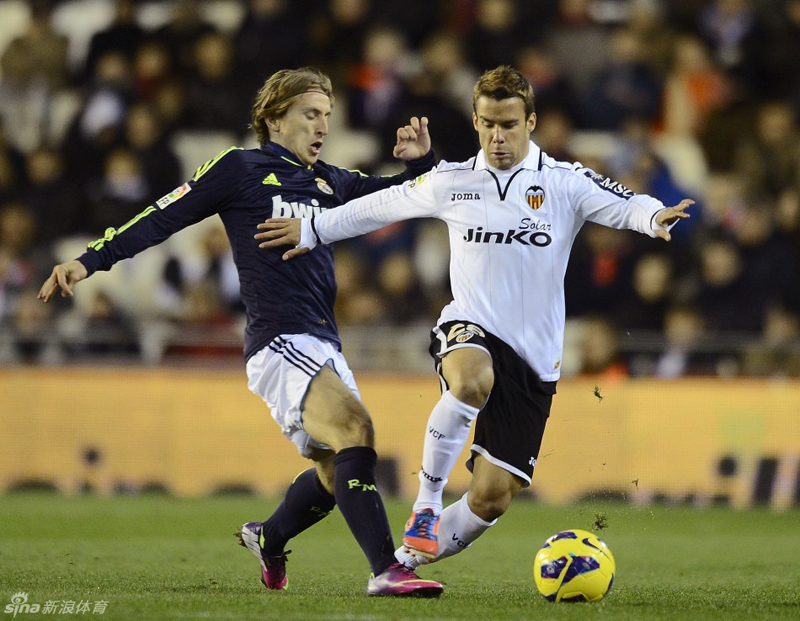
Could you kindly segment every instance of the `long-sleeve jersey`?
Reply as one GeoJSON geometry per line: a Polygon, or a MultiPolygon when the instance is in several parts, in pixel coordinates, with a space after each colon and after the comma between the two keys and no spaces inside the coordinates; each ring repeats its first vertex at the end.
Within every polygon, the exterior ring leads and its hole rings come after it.
{"type": "Polygon", "coordinates": [[[247,359],[281,334],[308,333],[341,346],[333,310],[336,293],[332,248],[321,247],[293,262],[282,262],[280,249],[260,249],[254,237],[258,224],[271,217],[309,217],[341,205],[347,201],[410,179],[430,170],[436,162],[433,153],[407,163],[404,173],[388,177],[368,176],[319,162],[312,166],[303,166],[291,152],[272,142],[260,148],[249,150],[233,147],[221,153],[199,168],[192,179],[152,204],[122,227],[107,229],[103,237],[89,244],[89,249],[79,258],[90,274],[99,270],[109,270],[117,261],[128,258],[163,241],[176,232],[215,214],[219,214],[226,229],[239,275],[241,294],[246,310],[247,322],[244,341],[244,354],[247,359]]]}
{"type": "Polygon", "coordinates": [[[548,156],[531,141],[525,161],[506,172],[488,168],[483,150],[465,163],[442,162],[429,173],[398,186],[361,198],[301,223],[301,246],[312,246],[317,242],[328,243],[360,235],[400,220],[422,217],[440,218],[448,225],[451,250],[450,276],[453,299],[443,310],[439,321],[465,320],[477,323],[509,344],[544,381],[555,381],[560,375],[565,320],[564,279],[571,247],[580,228],[586,220],[616,228],[630,228],[655,238],[655,216],[665,205],[650,196],[635,194],[620,184],[578,164],[559,162],[548,156]]]}

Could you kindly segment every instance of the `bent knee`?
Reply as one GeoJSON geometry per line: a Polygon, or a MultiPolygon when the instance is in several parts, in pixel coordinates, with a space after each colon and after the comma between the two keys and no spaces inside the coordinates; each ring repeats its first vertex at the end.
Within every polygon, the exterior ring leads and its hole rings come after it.
{"type": "Polygon", "coordinates": [[[485,521],[490,522],[502,516],[508,509],[513,498],[513,494],[509,491],[505,492],[494,490],[475,490],[471,489],[468,496],[468,504],[473,513],[485,521]]]}
{"type": "Polygon", "coordinates": [[[451,393],[460,401],[474,407],[480,408],[485,402],[491,392],[494,382],[494,373],[492,367],[487,365],[470,374],[459,373],[449,381],[449,388],[451,393]]]}

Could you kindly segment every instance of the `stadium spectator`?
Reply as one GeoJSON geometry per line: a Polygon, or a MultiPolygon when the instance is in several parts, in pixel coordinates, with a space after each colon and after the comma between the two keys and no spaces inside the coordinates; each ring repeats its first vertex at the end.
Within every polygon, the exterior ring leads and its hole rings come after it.
{"type": "Polygon", "coordinates": [[[756,89],[762,87],[761,74],[763,63],[761,55],[765,33],[759,21],[759,17],[750,0],[711,0],[701,12],[698,18],[698,28],[700,32],[712,46],[715,60],[725,70],[727,74],[735,79],[746,89],[756,89]]]}
{"type": "Polygon", "coordinates": [[[234,129],[237,135],[244,135],[247,127],[242,121],[250,107],[249,95],[242,92],[242,82],[237,79],[233,64],[233,46],[228,36],[213,32],[204,35],[197,40],[194,50],[194,68],[191,78],[187,80],[186,91],[185,123],[188,127],[205,130],[219,130],[234,129]]]}
{"type": "Polygon", "coordinates": [[[756,128],[753,135],[742,137],[736,154],[735,171],[744,184],[748,197],[755,199],[777,198],[784,189],[800,188],[800,133],[791,106],[783,101],[764,103],[758,110],[756,128]]]}
{"type": "Polygon", "coordinates": [[[656,357],[654,375],[659,378],[673,379],[687,375],[707,375],[716,373],[714,361],[715,357],[707,352],[701,350],[704,328],[703,317],[695,307],[688,305],[675,305],[667,311],[665,321],[665,335],[667,343],[664,352],[656,357]]]}
{"type": "MultiPolygon", "coordinates": [[[[154,39],[148,39],[138,47],[133,64],[132,85],[135,96],[139,99],[145,101],[150,101],[156,96],[160,88],[169,82],[176,72],[175,63],[170,54],[170,50],[162,40],[154,39]]],[[[191,69],[185,69],[186,73],[191,69]]]]}
{"type": "MultiPolygon", "coordinates": [[[[303,17],[304,3],[293,0],[246,0],[247,11],[234,38],[237,85],[244,93],[255,92],[267,77],[282,67],[290,66],[303,56],[309,45],[309,31],[303,27],[303,17]]],[[[358,42],[358,37],[351,42],[358,42]]]]}
{"type": "Polygon", "coordinates": [[[701,249],[701,289],[697,301],[703,316],[704,325],[714,333],[757,331],[761,325],[763,305],[766,297],[765,284],[746,280],[743,270],[744,267],[740,249],[731,241],[725,238],[716,238],[706,243],[701,249]],[[749,293],[745,296],[741,295],[743,290],[749,293]]]}
{"type": "Polygon", "coordinates": [[[348,111],[350,124],[356,128],[370,128],[380,138],[383,153],[394,139],[394,120],[402,113],[405,95],[404,80],[409,70],[408,51],[402,34],[395,30],[382,27],[377,27],[368,32],[364,41],[362,62],[354,69],[350,79],[351,88],[348,111]]]}
{"type": "Polygon", "coordinates": [[[31,19],[26,31],[10,43],[0,58],[0,68],[3,78],[0,88],[0,110],[6,122],[6,130],[10,141],[18,147],[26,151],[35,147],[48,138],[50,127],[50,111],[54,94],[68,83],[70,77],[67,66],[68,39],[54,30],[50,22],[51,9],[47,0],[35,0],[31,5],[31,19]]]}
{"type": "Polygon", "coordinates": [[[211,228],[203,235],[196,253],[183,252],[170,257],[165,264],[157,295],[159,307],[169,316],[177,319],[187,314],[184,307],[186,296],[190,288],[200,283],[205,283],[212,288],[219,300],[219,305],[230,317],[244,311],[240,291],[240,284],[230,246],[223,227],[219,225],[211,228]]]}
{"type": "Polygon", "coordinates": [[[91,39],[85,65],[85,79],[90,79],[96,73],[96,65],[100,58],[110,52],[121,52],[128,61],[132,62],[136,51],[145,38],[145,33],[141,26],[137,23],[134,0],[115,0],[113,21],[107,28],[94,34],[91,39]]]}
{"type": "Polygon", "coordinates": [[[576,241],[567,271],[565,282],[565,291],[569,304],[567,308],[567,316],[581,316],[592,313],[612,314],[629,289],[636,257],[633,243],[625,233],[611,228],[587,223],[582,234],[576,241]]]}
{"type": "Polygon", "coordinates": [[[654,119],[658,111],[661,97],[661,87],[652,68],[645,62],[641,49],[641,43],[633,31],[623,28],[614,32],[611,38],[611,60],[593,79],[584,108],[583,116],[592,128],[607,130],[619,130],[627,119],[634,117],[654,119]]]}
{"type": "Polygon", "coordinates": [[[350,79],[350,75],[355,67],[360,63],[363,51],[363,44],[374,22],[373,7],[370,0],[328,0],[325,10],[317,19],[309,30],[311,63],[327,68],[332,75],[343,82],[350,79]]]}
{"type": "Polygon", "coordinates": [[[578,96],[556,59],[549,51],[541,47],[530,45],[522,48],[516,52],[516,65],[531,83],[535,89],[536,97],[537,115],[547,120],[547,127],[551,124],[553,115],[565,115],[573,126],[580,118],[580,108],[578,104],[578,96]]]}
{"type": "Polygon", "coordinates": [[[511,60],[518,45],[521,22],[518,18],[518,4],[512,0],[478,0],[477,5],[475,23],[468,37],[467,48],[476,67],[481,71],[485,70],[511,60]]]}
{"type": "Polygon", "coordinates": [[[179,73],[190,72],[197,69],[195,50],[198,41],[204,36],[217,30],[201,16],[201,4],[193,0],[177,0],[169,6],[172,12],[170,20],[154,33],[154,39],[164,45],[170,57],[170,63],[179,73]]]}
{"type": "Polygon", "coordinates": [[[408,252],[398,251],[387,256],[381,264],[378,273],[378,281],[386,299],[386,314],[383,318],[384,321],[394,325],[407,325],[422,316],[426,315],[429,308],[427,297],[414,270],[412,258],[408,252]]]}
{"type": "Polygon", "coordinates": [[[100,176],[95,178],[89,186],[87,195],[90,203],[90,230],[105,230],[109,221],[124,223],[131,219],[139,213],[145,200],[154,189],[150,187],[146,176],[143,162],[131,149],[124,147],[117,147],[106,156],[100,176]]]}
{"type": "MultiPolygon", "coordinates": [[[[30,209],[23,203],[16,202],[6,204],[0,207],[0,323],[18,316],[17,307],[21,304],[25,292],[30,293],[30,288],[42,273],[43,263],[51,261],[47,246],[36,246],[36,220],[30,209]]],[[[43,317],[40,313],[36,317],[43,317]]]]}
{"type": "Polygon", "coordinates": [[[69,177],[63,155],[58,150],[46,147],[41,147],[31,152],[26,161],[26,175],[28,183],[25,189],[25,197],[37,224],[37,242],[50,245],[63,236],[68,236],[88,232],[87,223],[89,215],[87,208],[86,198],[83,194],[81,186],[69,177]]]}
{"type": "Polygon", "coordinates": [[[619,353],[617,330],[609,319],[595,316],[587,318],[581,322],[582,334],[580,356],[580,371],[582,375],[607,380],[617,380],[628,376],[628,370],[619,353]]]}
{"type": "Polygon", "coordinates": [[[71,327],[72,336],[65,352],[72,358],[81,358],[93,360],[104,357],[109,358],[127,357],[131,358],[139,355],[138,334],[134,325],[109,295],[102,291],[97,291],[91,301],[88,312],[80,315],[71,327]]]}
{"type": "Polygon", "coordinates": [[[762,334],[760,339],[746,348],[743,360],[743,373],[747,375],[765,377],[800,377],[800,316],[791,310],[784,304],[777,302],[768,306],[765,313],[762,334]]]}
{"type": "Polygon", "coordinates": [[[705,128],[706,121],[711,112],[720,108],[726,103],[730,90],[726,77],[712,63],[707,49],[702,40],[691,35],[684,35],[677,38],[674,46],[672,63],[665,78],[663,106],[663,122],[664,130],[667,134],[676,136],[695,137],[705,128]]]}
{"type": "Polygon", "coordinates": [[[448,34],[439,32],[427,39],[423,47],[418,69],[406,77],[403,87],[404,93],[397,120],[424,112],[432,124],[439,128],[437,135],[441,137],[434,145],[437,153],[447,160],[462,159],[474,150],[474,142],[470,133],[469,115],[464,113],[463,98],[466,84],[474,83],[476,76],[463,57],[458,41],[448,34]],[[460,96],[460,101],[456,104],[455,96],[460,96]]]}
{"type": "Polygon", "coordinates": [[[86,91],[82,107],[72,123],[64,142],[64,150],[69,178],[82,186],[85,193],[89,181],[101,166],[108,153],[120,139],[128,105],[134,96],[131,86],[131,66],[121,52],[108,52],[99,58],[95,66],[95,73],[92,80],[85,85],[86,91]]]}
{"type": "Polygon", "coordinates": [[[616,315],[617,324],[628,330],[638,330],[661,331],[664,326],[665,314],[671,300],[675,299],[673,265],[667,254],[648,253],[637,260],[633,271],[632,286],[633,292],[622,297],[619,311],[616,315]]]}
{"type": "Polygon", "coordinates": [[[143,103],[134,103],[128,111],[125,123],[124,138],[127,145],[143,164],[148,186],[154,193],[165,193],[180,184],[181,172],[180,163],[169,142],[160,118],[157,114],[154,106],[143,103]]]}
{"type": "Polygon", "coordinates": [[[25,183],[25,157],[21,151],[12,145],[8,143],[2,118],[0,118],[0,202],[4,202],[9,199],[14,198],[25,183]]]}

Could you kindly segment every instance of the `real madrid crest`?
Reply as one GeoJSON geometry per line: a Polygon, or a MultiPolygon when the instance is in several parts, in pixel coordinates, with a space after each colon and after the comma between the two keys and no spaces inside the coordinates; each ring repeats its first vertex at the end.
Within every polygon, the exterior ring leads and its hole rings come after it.
{"type": "Polygon", "coordinates": [[[545,199],[545,192],[540,186],[536,185],[528,188],[525,195],[526,201],[533,210],[538,210],[542,205],[545,199]]]}
{"type": "Polygon", "coordinates": [[[317,183],[319,190],[328,195],[333,195],[334,191],[330,186],[324,179],[318,177],[314,179],[317,183]]]}

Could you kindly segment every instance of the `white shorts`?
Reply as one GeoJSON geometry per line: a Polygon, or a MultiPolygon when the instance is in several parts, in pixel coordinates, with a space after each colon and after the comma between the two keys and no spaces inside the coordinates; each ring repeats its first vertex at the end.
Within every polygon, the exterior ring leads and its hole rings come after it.
{"type": "Polygon", "coordinates": [[[344,357],[332,343],[307,334],[279,335],[267,346],[251,357],[247,363],[248,388],[266,402],[271,411],[272,416],[279,425],[284,435],[296,445],[301,455],[307,458],[311,457],[311,448],[331,448],[310,437],[303,428],[303,405],[311,381],[325,365],[330,366],[357,398],[361,399],[354,377],[344,357]]]}

